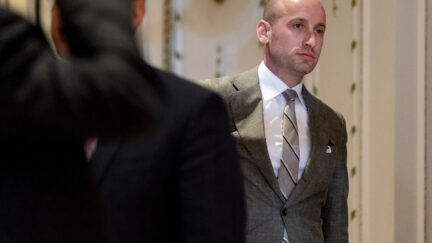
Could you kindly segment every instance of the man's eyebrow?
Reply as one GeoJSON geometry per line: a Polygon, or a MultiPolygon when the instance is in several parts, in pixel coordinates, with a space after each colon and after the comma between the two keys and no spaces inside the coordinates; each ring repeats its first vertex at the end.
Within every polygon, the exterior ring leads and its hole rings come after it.
{"type": "Polygon", "coordinates": [[[322,23],[320,23],[316,25],[318,26],[316,27],[321,27],[326,28],[326,24],[322,23]]]}
{"type": "Polygon", "coordinates": [[[307,22],[308,21],[304,18],[298,17],[299,18],[295,18],[291,20],[290,21],[290,22],[295,21],[307,22]]]}

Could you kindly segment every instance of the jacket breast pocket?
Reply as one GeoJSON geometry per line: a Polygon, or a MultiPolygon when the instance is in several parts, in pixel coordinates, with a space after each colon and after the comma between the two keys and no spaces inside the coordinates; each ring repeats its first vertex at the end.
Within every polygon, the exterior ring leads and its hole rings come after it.
{"type": "Polygon", "coordinates": [[[338,158],[338,154],[337,151],[336,146],[329,146],[326,144],[320,146],[316,148],[310,162],[313,163],[311,174],[313,174],[319,185],[322,185],[325,189],[332,178],[338,158]]]}

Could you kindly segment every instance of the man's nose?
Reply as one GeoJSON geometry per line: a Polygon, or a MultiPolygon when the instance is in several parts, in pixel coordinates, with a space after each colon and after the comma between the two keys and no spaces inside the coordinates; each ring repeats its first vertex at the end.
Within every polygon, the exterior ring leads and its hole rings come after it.
{"type": "Polygon", "coordinates": [[[304,45],[309,47],[313,49],[315,47],[316,41],[316,36],[314,34],[313,29],[312,31],[308,31],[305,37],[304,44],[304,45]]]}

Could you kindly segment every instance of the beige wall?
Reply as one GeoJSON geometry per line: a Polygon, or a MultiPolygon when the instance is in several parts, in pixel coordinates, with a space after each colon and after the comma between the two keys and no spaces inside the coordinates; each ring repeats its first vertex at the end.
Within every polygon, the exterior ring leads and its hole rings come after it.
{"type": "Polygon", "coordinates": [[[152,63],[155,66],[161,68],[163,67],[163,27],[163,0],[146,0],[146,16],[143,23],[140,36],[143,41],[144,45],[144,55],[148,61],[152,63]]]}
{"type": "Polygon", "coordinates": [[[363,242],[424,242],[424,223],[425,219],[424,210],[424,200],[425,194],[424,185],[425,145],[424,136],[425,78],[424,74],[425,56],[424,42],[425,28],[424,1],[407,1],[403,0],[389,1],[377,1],[369,0],[365,2],[364,15],[364,38],[365,42],[363,68],[365,81],[363,102],[364,136],[363,145],[364,152],[363,208],[363,242]]]}
{"type": "Polygon", "coordinates": [[[242,0],[230,1],[226,1],[222,4],[218,4],[212,1],[183,0],[182,23],[182,27],[183,37],[182,41],[183,65],[182,74],[187,77],[193,79],[200,79],[204,78],[215,77],[218,72],[224,75],[228,75],[237,73],[248,70],[258,65],[261,60],[263,55],[256,36],[255,27],[262,14],[262,8],[258,6],[259,1],[242,0]],[[219,57],[220,65],[216,62],[219,57]],[[222,47],[218,53],[218,46],[222,47]]]}
{"type": "Polygon", "coordinates": [[[27,0],[9,0],[8,2],[10,7],[19,13],[24,16],[28,15],[27,14],[28,9],[27,8],[27,0]]]}
{"type": "Polygon", "coordinates": [[[348,132],[348,165],[350,189],[348,201],[349,209],[349,236],[351,243],[358,243],[361,239],[361,224],[362,220],[361,209],[361,177],[362,173],[361,168],[361,133],[362,129],[361,118],[361,96],[362,92],[361,67],[361,55],[362,51],[361,28],[362,23],[361,8],[361,2],[352,7],[352,1],[323,1],[324,6],[327,14],[327,26],[325,40],[322,54],[320,60],[319,65],[312,74],[307,77],[306,84],[310,90],[316,90],[318,96],[338,112],[342,113],[345,118],[348,132]],[[352,48],[353,42],[357,43],[356,48],[352,48]],[[352,88],[354,84],[355,89],[352,88]]]}
{"type": "Polygon", "coordinates": [[[394,105],[395,99],[395,86],[394,82],[395,76],[395,5],[393,1],[384,1],[365,0],[363,12],[363,38],[364,42],[363,65],[363,95],[362,99],[363,113],[363,129],[362,133],[363,161],[362,169],[363,173],[362,188],[362,214],[363,218],[362,237],[362,242],[368,243],[381,242],[394,242],[394,206],[395,190],[394,185],[395,181],[394,170],[394,133],[395,123],[394,119],[395,109],[394,105]]]}
{"type": "Polygon", "coordinates": [[[40,0],[41,19],[40,20],[42,28],[48,39],[51,45],[53,45],[52,40],[50,33],[51,25],[51,13],[52,7],[54,3],[54,0],[40,0]]]}
{"type": "MultiPolygon", "coordinates": [[[[426,172],[427,180],[427,210],[426,217],[427,243],[432,243],[432,18],[428,18],[427,27],[428,32],[427,41],[427,110],[427,142],[426,146],[427,150],[427,168],[426,172]]],[[[427,9],[428,11],[428,16],[432,16],[432,0],[427,0],[428,5],[427,9]]]]}
{"type": "Polygon", "coordinates": [[[425,135],[425,22],[425,0],[419,0],[413,1],[397,0],[397,12],[396,24],[397,28],[396,37],[396,93],[395,105],[396,109],[395,120],[395,212],[395,242],[400,243],[411,242],[424,243],[425,213],[425,135]]]}

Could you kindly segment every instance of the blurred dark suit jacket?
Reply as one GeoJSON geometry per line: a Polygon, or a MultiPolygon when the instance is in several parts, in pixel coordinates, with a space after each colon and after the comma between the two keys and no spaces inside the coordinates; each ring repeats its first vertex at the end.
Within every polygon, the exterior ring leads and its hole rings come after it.
{"type": "Polygon", "coordinates": [[[154,122],[157,105],[157,94],[153,78],[141,70],[142,62],[136,49],[130,24],[130,11],[128,2],[113,0],[59,0],[58,4],[64,15],[64,21],[69,26],[66,32],[73,36],[70,41],[73,55],[70,61],[58,61],[39,29],[18,16],[0,8],[0,135],[0,243],[27,243],[110,242],[105,231],[104,221],[83,152],[83,139],[88,136],[117,137],[149,129],[154,122]],[[82,52],[73,52],[79,48],[82,52]]]}
{"type": "Polygon", "coordinates": [[[100,141],[94,155],[90,161],[98,187],[102,194],[102,199],[107,210],[110,224],[110,230],[117,242],[139,243],[144,242],[237,243],[244,242],[245,216],[242,177],[233,142],[228,129],[228,122],[225,107],[219,96],[198,86],[163,71],[152,69],[160,81],[162,92],[162,121],[154,132],[129,143],[113,143],[100,141]]]}

